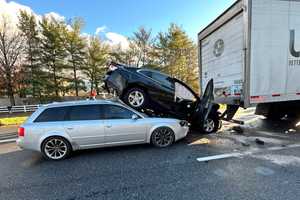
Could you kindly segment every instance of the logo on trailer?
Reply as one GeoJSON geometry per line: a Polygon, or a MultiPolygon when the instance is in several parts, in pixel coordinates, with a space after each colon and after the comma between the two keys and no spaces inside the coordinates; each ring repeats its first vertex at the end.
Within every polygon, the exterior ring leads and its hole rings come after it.
{"type": "Polygon", "coordinates": [[[221,56],[224,51],[224,41],[221,39],[220,39],[216,41],[214,45],[214,50],[213,52],[216,57],[217,57],[221,56]]]}
{"type": "MultiPolygon", "coordinates": [[[[295,48],[295,30],[290,30],[290,42],[289,47],[290,53],[293,57],[298,58],[300,57],[300,51],[297,51],[295,48]]],[[[300,60],[298,59],[290,59],[289,61],[289,65],[292,66],[300,65],[300,60]]]]}

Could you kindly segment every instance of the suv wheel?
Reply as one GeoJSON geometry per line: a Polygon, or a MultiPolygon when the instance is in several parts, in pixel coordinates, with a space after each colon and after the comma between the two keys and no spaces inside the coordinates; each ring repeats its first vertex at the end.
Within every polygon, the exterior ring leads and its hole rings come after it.
{"type": "Polygon", "coordinates": [[[217,131],[219,128],[220,120],[215,117],[208,117],[204,123],[203,122],[203,127],[202,129],[204,133],[208,134],[212,133],[217,132],[217,131]]]}
{"type": "Polygon", "coordinates": [[[142,89],[138,88],[131,88],[133,89],[129,89],[125,94],[123,98],[124,102],[128,105],[136,109],[141,109],[145,107],[147,101],[146,97],[148,96],[146,94],[142,89]]]}
{"type": "Polygon", "coordinates": [[[48,138],[43,142],[41,150],[45,158],[46,158],[50,160],[61,160],[65,158],[71,153],[72,149],[70,143],[65,139],[61,137],[55,136],[53,137],[48,138]]]}

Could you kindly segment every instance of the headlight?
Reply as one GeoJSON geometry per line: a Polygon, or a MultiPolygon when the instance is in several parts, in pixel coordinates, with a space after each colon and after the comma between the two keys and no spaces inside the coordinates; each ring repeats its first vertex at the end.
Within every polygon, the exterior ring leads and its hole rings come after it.
{"type": "Polygon", "coordinates": [[[187,121],[183,120],[179,122],[180,126],[185,127],[189,126],[189,123],[187,121]]]}
{"type": "Polygon", "coordinates": [[[118,67],[111,65],[109,67],[109,71],[111,72],[116,70],[117,68],[118,70],[118,67]]]}

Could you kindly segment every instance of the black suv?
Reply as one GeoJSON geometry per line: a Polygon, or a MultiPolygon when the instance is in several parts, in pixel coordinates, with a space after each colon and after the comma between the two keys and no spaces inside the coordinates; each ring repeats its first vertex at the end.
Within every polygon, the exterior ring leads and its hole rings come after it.
{"type": "Polygon", "coordinates": [[[135,109],[146,113],[147,114],[166,117],[172,117],[189,121],[194,129],[202,129],[204,132],[209,133],[217,131],[220,124],[219,114],[218,110],[220,105],[212,103],[213,99],[213,81],[211,80],[208,84],[206,90],[201,98],[188,86],[181,81],[155,70],[144,68],[135,68],[115,63],[111,63],[109,70],[106,75],[104,81],[106,90],[112,93],[116,93],[123,102],[135,109]]]}

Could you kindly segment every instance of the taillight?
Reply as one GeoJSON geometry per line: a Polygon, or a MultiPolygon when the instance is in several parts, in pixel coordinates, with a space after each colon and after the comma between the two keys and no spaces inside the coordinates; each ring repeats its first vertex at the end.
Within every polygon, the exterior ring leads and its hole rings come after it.
{"type": "Polygon", "coordinates": [[[20,137],[24,137],[25,135],[25,128],[23,127],[19,127],[18,130],[18,136],[20,137]]]}
{"type": "Polygon", "coordinates": [[[183,120],[178,123],[183,127],[185,127],[189,126],[189,123],[187,121],[183,120]]]}

